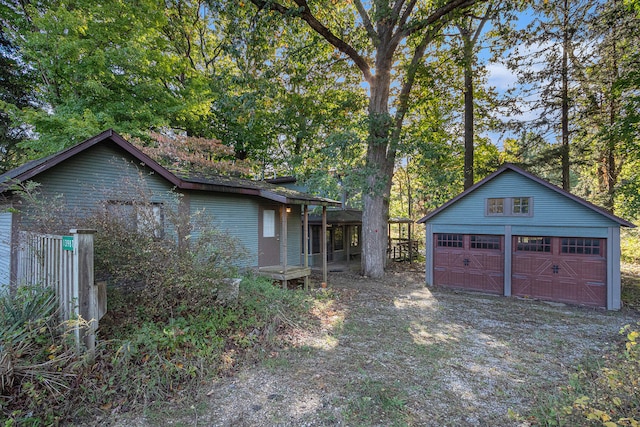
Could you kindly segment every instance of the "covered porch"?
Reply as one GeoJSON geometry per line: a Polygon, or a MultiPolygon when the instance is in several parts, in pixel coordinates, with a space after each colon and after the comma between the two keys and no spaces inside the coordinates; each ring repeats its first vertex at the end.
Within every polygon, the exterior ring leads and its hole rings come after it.
{"type": "MultiPolygon", "coordinates": [[[[287,286],[287,281],[304,279],[304,290],[310,289],[310,278],[312,270],[309,264],[309,206],[322,206],[322,231],[321,236],[327,236],[327,207],[341,205],[338,201],[307,195],[301,198],[298,193],[292,196],[275,198],[271,199],[280,203],[278,211],[280,220],[266,216],[261,217],[262,224],[259,231],[263,240],[263,247],[260,251],[276,250],[280,257],[264,257],[259,263],[257,274],[261,276],[280,281],[283,287],[287,286]],[[274,239],[268,240],[265,233],[269,233],[274,239]],[[300,243],[302,247],[302,257],[300,253],[300,243]],[[275,221],[272,226],[268,221],[275,221]],[[270,262],[279,259],[277,263],[270,262]]],[[[328,275],[326,243],[320,246],[324,248],[322,255],[322,281],[326,284],[328,275]]]]}

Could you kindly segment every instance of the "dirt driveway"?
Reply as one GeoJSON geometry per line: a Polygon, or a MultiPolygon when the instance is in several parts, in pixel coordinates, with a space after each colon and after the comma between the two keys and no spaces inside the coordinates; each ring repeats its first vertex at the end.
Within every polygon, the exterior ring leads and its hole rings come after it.
{"type": "Polygon", "coordinates": [[[596,360],[612,345],[621,326],[637,320],[637,313],[629,311],[616,313],[500,297],[424,288],[422,269],[407,269],[386,275],[385,281],[372,281],[347,272],[330,276],[331,290],[338,300],[327,300],[322,326],[312,331],[301,329],[288,349],[272,354],[260,365],[242,368],[235,376],[219,380],[202,392],[203,398],[196,402],[183,402],[180,409],[174,407],[145,420],[147,425],[166,424],[220,426],[319,426],[323,425],[500,426],[529,425],[523,417],[560,385],[566,382],[574,366],[587,359],[596,360]]]}

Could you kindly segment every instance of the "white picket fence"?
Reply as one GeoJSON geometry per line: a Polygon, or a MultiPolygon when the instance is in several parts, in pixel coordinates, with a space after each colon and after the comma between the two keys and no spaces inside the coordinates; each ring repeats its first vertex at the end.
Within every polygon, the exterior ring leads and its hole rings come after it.
{"type": "Polygon", "coordinates": [[[23,231],[19,233],[19,240],[17,254],[17,273],[16,278],[18,284],[37,284],[53,288],[59,300],[59,312],[62,320],[82,319],[90,323],[84,328],[79,326],[75,328],[77,344],[83,339],[88,350],[93,351],[95,347],[95,333],[100,319],[106,311],[106,284],[95,285],[93,271],[93,230],[79,230],[73,229],[70,236],[49,235],[23,231]]]}

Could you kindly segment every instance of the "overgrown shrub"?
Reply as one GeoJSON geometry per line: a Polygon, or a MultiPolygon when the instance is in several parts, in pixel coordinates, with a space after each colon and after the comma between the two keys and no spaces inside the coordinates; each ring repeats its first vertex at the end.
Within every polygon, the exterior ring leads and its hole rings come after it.
{"type": "Polygon", "coordinates": [[[94,409],[123,411],[164,401],[179,390],[183,394],[197,389],[196,385],[207,379],[233,371],[245,360],[262,357],[274,346],[280,345],[278,338],[283,330],[303,321],[307,308],[308,295],[276,288],[268,279],[249,277],[241,282],[238,303],[233,307],[215,305],[204,307],[198,312],[183,306],[177,308],[173,317],[163,321],[144,321],[126,316],[126,311],[132,306],[131,295],[119,293],[113,302],[114,306],[103,320],[102,333],[111,339],[99,347],[95,370],[97,374],[85,379],[83,399],[95,402],[94,409]]]}
{"type": "Polygon", "coordinates": [[[36,185],[29,182],[14,189],[21,199],[25,222],[30,230],[45,233],[66,234],[71,227],[95,229],[95,274],[97,280],[106,280],[136,294],[138,313],[146,318],[169,319],[180,304],[197,310],[215,303],[218,287],[226,284],[220,279],[237,276],[237,263],[246,256],[246,252],[238,240],[215,227],[213,219],[204,212],[189,213],[182,205],[180,194],[169,192],[155,195],[148,187],[141,173],[137,179],[123,178],[118,188],[127,188],[127,195],[112,189],[95,189],[104,201],[89,212],[79,212],[66,206],[62,196],[43,196],[36,185]]]}

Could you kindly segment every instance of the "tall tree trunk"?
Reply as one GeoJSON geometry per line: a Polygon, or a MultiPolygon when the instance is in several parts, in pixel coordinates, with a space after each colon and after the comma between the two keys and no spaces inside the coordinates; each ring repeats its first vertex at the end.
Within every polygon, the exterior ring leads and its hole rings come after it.
{"type": "Polygon", "coordinates": [[[464,60],[464,189],[467,189],[474,184],[474,98],[473,71],[472,67],[473,61],[473,44],[468,33],[462,33],[463,40],[464,60]]]}
{"type": "MultiPolygon", "coordinates": [[[[615,190],[618,179],[618,169],[616,163],[616,155],[617,135],[614,139],[614,132],[610,132],[608,136],[606,145],[607,149],[606,178],[607,182],[605,206],[610,212],[614,212],[615,190]]],[[[616,92],[614,87],[619,77],[618,63],[617,58],[618,54],[617,49],[617,36],[616,25],[611,26],[611,36],[612,50],[611,54],[610,85],[609,90],[611,98],[609,104],[609,126],[612,130],[618,120],[618,102],[616,92]]],[[[618,6],[614,0],[614,5],[618,6]]]]}
{"type": "Polygon", "coordinates": [[[570,176],[569,157],[570,153],[569,146],[569,103],[568,82],[569,76],[568,67],[569,33],[569,9],[568,0],[565,0],[563,12],[564,16],[563,29],[563,45],[561,79],[562,79],[561,108],[561,136],[562,140],[561,151],[562,184],[563,190],[570,191],[570,176]]]}
{"type": "Polygon", "coordinates": [[[365,192],[363,196],[364,207],[363,214],[363,228],[362,239],[363,243],[361,264],[363,276],[378,278],[384,275],[388,237],[389,202],[390,196],[395,155],[389,155],[388,151],[392,120],[388,110],[390,83],[390,61],[384,61],[384,51],[381,47],[378,53],[379,57],[376,66],[377,73],[370,89],[371,93],[369,108],[369,137],[366,164],[366,171],[367,175],[365,192]]]}

